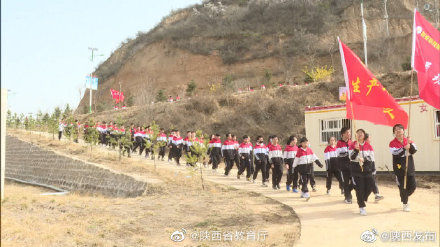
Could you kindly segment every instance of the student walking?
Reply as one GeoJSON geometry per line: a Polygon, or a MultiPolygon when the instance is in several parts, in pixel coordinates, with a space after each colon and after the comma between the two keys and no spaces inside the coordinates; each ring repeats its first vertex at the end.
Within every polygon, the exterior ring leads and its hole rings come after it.
{"type": "Polygon", "coordinates": [[[322,168],[323,166],[316,155],[313,153],[312,149],[308,147],[308,140],[305,136],[300,139],[300,147],[297,152],[293,165],[294,169],[297,165],[300,176],[301,188],[302,193],[301,197],[309,200],[310,196],[308,188],[308,184],[311,174],[311,168],[314,162],[315,163],[322,168]]]}
{"type": "Polygon", "coordinates": [[[351,139],[351,133],[349,127],[342,127],[340,132],[341,138],[337,143],[336,147],[336,151],[338,156],[337,161],[338,159],[338,165],[341,171],[341,175],[343,183],[344,201],[345,203],[350,204],[352,203],[352,196],[351,192],[353,189],[353,185],[351,177],[350,166],[350,162],[348,150],[350,145],[352,144],[351,139]]]}
{"type": "Polygon", "coordinates": [[[298,148],[296,144],[297,144],[297,138],[293,135],[288,138],[287,144],[284,150],[284,161],[287,171],[286,191],[290,191],[292,185],[292,190],[293,192],[297,192],[298,184],[298,172],[297,168],[293,169],[293,162],[295,158],[298,148]],[[296,177],[295,174],[295,169],[296,171],[296,177]]]}
{"type": "Polygon", "coordinates": [[[278,137],[273,135],[272,140],[272,144],[269,148],[268,156],[272,170],[272,185],[273,189],[278,190],[280,189],[280,183],[283,173],[283,154],[281,146],[278,143],[278,137]]]}
{"type": "Polygon", "coordinates": [[[399,189],[401,201],[403,205],[403,211],[407,212],[411,211],[408,202],[409,197],[413,194],[416,188],[415,169],[413,155],[417,152],[417,148],[414,142],[410,138],[405,136],[404,128],[402,124],[396,124],[393,128],[393,132],[395,137],[390,143],[389,145],[393,160],[393,169],[396,179],[397,184],[399,189]],[[406,155],[408,155],[408,163],[406,162],[407,158],[406,155]],[[406,189],[405,186],[405,175],[406,177],[406,189]]]}
{"type": "Polygon", "coordinates": [[[343,183],[341,175],[341,172],[338,165],[337,158],[336,138],[334,137],[330,137],[328,141],[328,145],[324,151],[324,156],[326,167],[327,174],[326,181],[327,194],[329,195],[331,189],[333,175],[336,178],[339,183],[339,187],[343,192],[343,183]]]}
{"type": "Polygon", "coordinates": [[[268,149],[264,143],[263,137],[258,135],[257,140],[257,141],[254,147],[254,155],[255,169],[253,175],[253,180],[254,184],[258,174],[258,172],[261,171],[262,183],[263,188],[264,187],[268,187],[266,183],[268,179],[268,177],[266,177],[267,171],[266,173],[267,165],[268,149]]]}
{"type": "Polygon", "coordinates": [[[365,137],[366,133],[363,129],[358,129],[356,132],[356,138],[357,140],[352,143],[349,148],[350,168],[358,205],[359,206],[360,214],[364,216],[367,215],[365,202],[367,201],[369,196],[372,191],[374,186],[374,182],[372,174],[375,169],[374,166],[374,152],[372,147],[369,143],[365,141],[365,137]]]}
{"type": "Polygon", "coordinates": [[[249,136],[245,135],[244,137],[243,135],[243,141],[240,145],[238,150],[240,163],[240,168],[237,175],[237,179],[240,179],[240,177],[244,171],[245,169],[246,171],[246,180],[249,182],[253,171],[252,152],[253,148],[251,142],[250,144],[250,140],[249,136]]]}

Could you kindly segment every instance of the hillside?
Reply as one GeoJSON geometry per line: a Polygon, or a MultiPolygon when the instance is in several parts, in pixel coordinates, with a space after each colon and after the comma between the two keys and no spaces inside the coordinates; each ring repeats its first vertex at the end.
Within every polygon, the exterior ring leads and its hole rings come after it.
{"type": "MultiPolygon", "coordinates": [[[[142,125],[148,125],[154,121],[166,129],[178,128],[183,131],[200,129],[207,133],[218,133],[223,134],[231,132],[240,136],[246,134],[254,138],[259,135],[268,136],[274,133],[283,139],[292,134],[305,134],[304,117],[304,108],[308,106],[338,104],[342,104],[338,99],[338,83],[328,82],[322,82],[309,85],[290,86],[237,94],[220,96],[209,94],[178,102],[171,103],[165,102],[150,105],[129,107],[125,110],[110,110],[97,113],[80,115],[79,119],[83,122],[90,118],[101,121],[114,121],[120,118],[128,125],[132,123],[142,125]]],[[[392,73],[377,78],[393,93],[393,97],[402,97],[409,94],[410,72],[392,73]]],[[[416,89],[413,94],[418,94],[416,89]]]]}
{"type": "MultiPolygon", "coordinates": [[[[337,88],[344,85],[339,53],[336,39],[337,35],[359,55],[363,58],[362,39],[362,29],[359,1],[351,0],[227,0],[225,1],[209,1],[173,12],[154,28],[147,33],[138,33],[137,38],[125,41],[106,61],[99,65],[95,73],[100,79],[99,91],[94,92],[94,109],[100,112],[112,109],[112,100],[109,92],[110,88],[119,89],[120,84],[127,98],[131,98],[137,109],[143,109],[134,116],[145,116],[145,108],[154,111],[158,106],[150,104],[156,99],[157,92],[162,89],[166,95],[179,95],[185,99],[185,90],[189,82],[193,80],[198,87],[190,102],[209,99],[219,103],[225,95],[240,88],[251,87],[257,88],[264,82],[268,86],[280,83],[304,85],[305,75],[303,71],[305,67],[312,68],[323,66],[333,67],[335,71],[332,77],[326,80],[330,83],[322,89],[322,95],[333,95],[330,100],[322,100],[318,97],[307,97],[302,101],[310,105],[336,103],[337,88]],[[220,87],[226,77],[230,83],[229,88],[220,87]],[[209,89],[212,84],[219,87],[214,94],[209,89]]],[[[369,67],[378,77],[393,78],[393,73],[402,71],[402,64],[407,63],[410,55],[413,1],[407,0],[387,0],[388,23],[384,17],[385,11],[383,0],[364,1],[364,10],[368,31],[368,57],[369,67]]],[[[283,99],[267,103],[286,109],[290,107],[288,98],[295,98],[295,95],[283,94],[283,99]]],[[[221,104],[214,104],[222,113],[227,115],[241,112],[235,107],[225,107],[221,104]]],[[[254,93],[246,104],[279,98],[272,95],[261,97],[254,93]]],[[[181,128],[186,128],[180,121],[163,119],[156,114],[157,121],[181,128]]],[[[89,94],[86,92],[75,113],[83,113],[89,102],[89,94]]],[[[274,118],[276,114],[268,110],[260,112],[257,118],[264,119],[266,114],[274,118]]],[[[211,124],[210,130],[222,129],[215,120],[211,124]]],[[[399,77],[396,83],[406,86],[410,82],[399,77]]],[[[303,104],[295,105],[295,113],[301,114],[303,104]]],[[[432,13],[422,10],[422,14],[432,21],[432,13]]],[[[309,84],[305,90],[312,90],[316,87],[309,84]]],[[[406,96],[395,92],[389,90],[393,95],[406,96]]],[[[209,112],[204,115],[205,119],[211,117],[209,112]]],[[[431,4],[435,1],[423,1],[431,4]]]]}

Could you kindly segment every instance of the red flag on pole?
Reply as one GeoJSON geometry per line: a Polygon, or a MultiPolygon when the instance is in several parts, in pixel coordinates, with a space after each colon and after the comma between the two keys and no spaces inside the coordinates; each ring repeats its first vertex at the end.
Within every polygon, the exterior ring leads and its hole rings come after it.
{"type": "Polygon", "coordinates": [[[353,51],[352,51],[343,43],[338,38],[343,70],[347,89],[346,112],[348,119],[365,120],[373,123],[382,125],[393,126],[398,123],[402,124],[406,127],[408,123],[408,115],[402,108],[374,76],[365,66],[353,51]]]}
{"type": "Polygon", "coordinates": [[[116,104],[119,103],[120,97],[120,92],[116,90],[110,89],[112,97],[116,102],[116,104]]]}
{"type": "Polygon", "coordinates": [[[111,89],[110,88],[111,94],[113,99],[118,99],[119,97],[119,91],[111,89]]]}
{"type": "Polygon", "coordinates": [[[412,67],[417,73],[419,92],[419,96],[429,104],[440,110],[440,32],[431,25],[418,11],[414,10],[413,36],[412,53],[412,62],[411,60],[412,67]]]}

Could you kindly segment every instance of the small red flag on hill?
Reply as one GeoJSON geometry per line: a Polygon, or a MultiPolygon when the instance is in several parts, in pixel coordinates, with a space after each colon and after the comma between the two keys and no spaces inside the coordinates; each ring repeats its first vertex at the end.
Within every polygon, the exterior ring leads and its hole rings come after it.
{"type": "Polygon", "coordinates": [[[353,51],[352,51],[343,43],[338,39],[339,43],[339,47],[347,90],[346,113],[348,119],[365,120],[376,124],[392,126],[398,123],[403,124],[406,128],[408,121],[408,115],[375,77],[365,66],[353,51]]]}
{"type": "Polygon", "coordinates": [[[417,73],[419,92],[419,96],[429,104],[440,110],[440,32],[436,29],[418,12],[414,9],[413,39],[412,52],[412,67],[417,73]]]}

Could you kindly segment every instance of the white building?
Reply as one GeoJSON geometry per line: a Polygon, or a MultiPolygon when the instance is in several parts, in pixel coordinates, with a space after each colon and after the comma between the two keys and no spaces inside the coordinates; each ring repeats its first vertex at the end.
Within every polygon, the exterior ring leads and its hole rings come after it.
{"type": "MultiPolygon", "coordinates": [[[[429,105],[419,98],[413,99],[411,104],[410,129],[410,136],[417,146],[418,151],[414,156],[416,168],[416,172],[434,172],[436,173],[440,171],[440,110],[429,105]]],[[[342,126],[352,126],[352,120],[346,119],[346,111],[345,104],[339,105],[320,107],[306,107],[305,112],[306,137],[307,137],[315,154],[323,161],[323,152],[327,144],[328,137],[334,136],[338,140],[340,137],[340,130],[342,126]]],[[[392,127],[374,124],[366,121],[356,120],[354,124],[356,129],[363,128],[370,136],[372,145],[375,152],[376,167],[378,171],[387,171],[387,167],[392,172],[392,157],[389,148],[389,143],[394,137],[392,131],[392,127]]],[[[409,98],[401,98],[396,100],[408,113],[410,101],[409,98]]],[[[315,171],[324,171],[324,169],[315,166],[315,171]]],[[[354,131],[352,128],[352,137],[354,138],[354,131]]]]}

